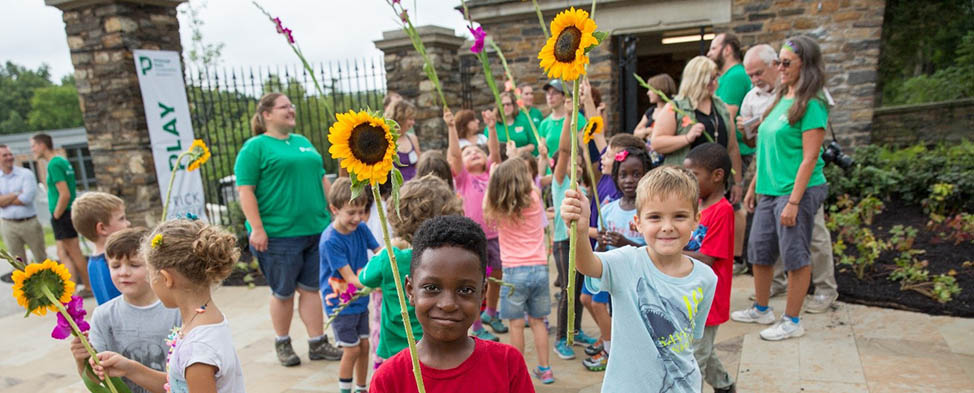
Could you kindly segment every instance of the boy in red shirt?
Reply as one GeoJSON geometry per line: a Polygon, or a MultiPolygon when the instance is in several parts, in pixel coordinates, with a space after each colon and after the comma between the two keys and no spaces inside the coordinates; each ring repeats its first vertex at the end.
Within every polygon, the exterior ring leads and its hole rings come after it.
{"type": "MultiPolygon", "coordinates": [[[[479,314],[479,309],[485,295],[487,256],[487,239],[480,226],[465,216],[441,216],[427,220],[417,230],[413,238],[413,262],[404,286],[423,331],[423,338],[416,344],[425,390],[430,393],[441,392],[485,393],[492,392],[527,393],[535,391],[521,352],[509,345],[470,337],[466,333],[479,314]]],[[[407,348],[386,361],[376,370],[371,382],[370,393],[404,393],[417,392],[410,354],[407,348]]]]}
{"type": "Polygon", "coordinates": [[[727,178],[731,170],[731,162],[725,147],[715,143],[706,143],[691,150],[684,162],[684,166],[696,176],[699,185],[701,217],[698,228],[694,232],[684,254],[711,266],[718,278],[714,298],[707,320],[703,338],[695,343],[694,354],[704,380],[714,388],[715,393],[736,392],[734,383],[717,357],[714,348],[714,343],[718,327],[729,319],[729,310],[734,250],[734,211],[732,205],[724,198],[727,178]]]}

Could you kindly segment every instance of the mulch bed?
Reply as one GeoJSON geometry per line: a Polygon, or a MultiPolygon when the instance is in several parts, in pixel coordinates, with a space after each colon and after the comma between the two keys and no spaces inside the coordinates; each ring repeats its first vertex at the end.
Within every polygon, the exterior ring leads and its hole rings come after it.
{"type": "MultiPolygon", "coordinates": [[[[251,284],[243,280],[249,273],[253,281],[254,286],[267,286],[266,279],[258,268],[253,270],[254,271],[235,268],[231,274],[223,281],[222,285],[227,286],[248,286],[251,284]]],[[[254,258],[246,248],[241,253],[240,261],[243,262],[248,263],[254,258]]]]}
{"type": "MultiPolygon", "coordinates": [[[[935,238],[936,232],[928,230],[926,226],[929,219],[920,206],[910,205],[897,201],[886,202],[884,211],[875,218],[870,228],[878,238],[889,240],[888,230],[895,225],[911,226],[919,230],[913,248],[927,251],[916,258],[929,261],[927,268],[931,277],[954,270],[956,273],[955,278],[962,291],[949,302],[942,304],[914,290],[900,290],[900,283],[888,280],[888,276],[896,267],[893,259],[898,253],[894,251],[884,251],[871,270],[867,272],[864,278],[861,282],[848,265],[836,265],[836,278],[841,300],[846,302],[926,313],[933,315],[945,315],[965,317],[974,317],[974,267],[964,267],[963,262],[974,260],[974,244],[969,242],[956,245],[952,242],[938,242],[935,238]]],[[[847,251],[854,251],[855,245],[848,245],[847,251]]],[[[833,232],[833,241],[837,237],[833,232]]]]}

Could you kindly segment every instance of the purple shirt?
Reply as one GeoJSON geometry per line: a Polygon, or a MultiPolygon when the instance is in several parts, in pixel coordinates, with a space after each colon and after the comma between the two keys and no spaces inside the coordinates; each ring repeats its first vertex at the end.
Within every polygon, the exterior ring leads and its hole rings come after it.
{"type": "MultiPolygon", "coordinates": [[[[617,188],[611,176],[603,174],[599,180],[596,188],[603,207],[610,202],[620,199],[622,197],[622,193],[617,188]]],[[[591,212],[590,221],[590,226],[598,228],[598,211],[595,206],[595,202],[593,198],[590,203],[591,212]]]]}

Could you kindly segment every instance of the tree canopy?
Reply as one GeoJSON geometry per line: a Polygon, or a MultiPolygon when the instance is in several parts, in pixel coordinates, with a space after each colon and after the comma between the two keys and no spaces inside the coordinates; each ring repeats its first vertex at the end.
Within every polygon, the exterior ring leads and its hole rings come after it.
{"type": "Polygon", "coordinates": [[[62,78],[60,85],[50,81],[51,75],[47,65],[42,65],[35,70],[7,61],[0,71],[0,107],[0,134],[8,134],[39,130],[78,127],[84,125],[73,75],[62,78]]]}

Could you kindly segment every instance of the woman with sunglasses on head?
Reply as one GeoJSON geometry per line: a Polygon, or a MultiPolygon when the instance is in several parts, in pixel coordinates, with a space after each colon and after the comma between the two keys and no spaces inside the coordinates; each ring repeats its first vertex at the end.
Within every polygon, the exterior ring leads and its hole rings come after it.
{"type": "Polygon", "coordinates": [[[737,321],[773,325],[759,333],[763,339],[774,341],[803,336],[804,332],[799,317],[811,278],[810,247],[814,216],[828,194],[828,185],[823,172],[824,162],[820,156],[828,119],[828,108],[823,90],[826,78],[820,48],[810,37],[798,36],[785,41],[775,64],[780,74],[781,86],[774,102],[764,115],[764,120],[759,127],[756,157],[756,174],[743,203],[754,213],[748,248],[748,258],[754,265],[755,303],[747,309],[731,313],[731,318],[737,321]],[[788,274],[787,303],[781,319],[777,321],[768,303],[775,261],[779,254],[788,274]]]}
{"type": "Polygon", "coordinates": [[[505,128],[501,118],[495,111],[489,110],[484,113],[486,126],[483,135],[489,135],[489,129],[495,129],[497,133],[499,141],[502,145],[509,145],[507,135],[510,135],[510,141],[513,141],[517,151],[506,151],[507,157],[513,157],[525,151],[529,152],[536,156],[538,152],[536,148],[537,142],[535,139],[534,134],[529,123],[532,121],[526,112],[519,110],[515,96],[512,92],[506,91],[500,94],[502,107],[506,118],[507,130],[505,133],[505,128]]]}
{"type": "Polygon", "coordinates": [[[730,190],[730,202],[737,204],[743,196],[741,158],[736,137],[730,137],[736,128],[725,103],[715,95],[718,84],[718,70],[715,62],[704,56],[697,56],[689,61],[684,69],[678,92],[672,103],[664,106],[663,112],[671,115],[657,115],[650,142],[653,150],[664,155],[664,164],[682,166],[686,155],[694,147],[712,141],[724,146],[727,150],[732,162],[733,184],[730,190]],[[673,109],[673,105],[689,116],[684,116],[673,109]]]}
{"type": "Polygon", "coordinates": [[[271,290],[270,309],[271,322],[276,335],[275,348],[278,361],[285,366],[297,366],[301,361],[292,348],[289,333],[294,307],[294,294],[298,293],[298,312],[307,329],[310,360],[339,360],[342,352],[331,345],[323,331],[323,309],[319,289],[319,237],[331,220],[326,197],[331,185],[325,176],[322,156],[306,137],[292,132],[295,127],[295,107],[286,95],[279,93],[264,94],[258,103],[251,125],[254,136],[246,141],[237,156],[234,169],[241,207],[246,218],[251,252],[255,256],[271,290]]]}

